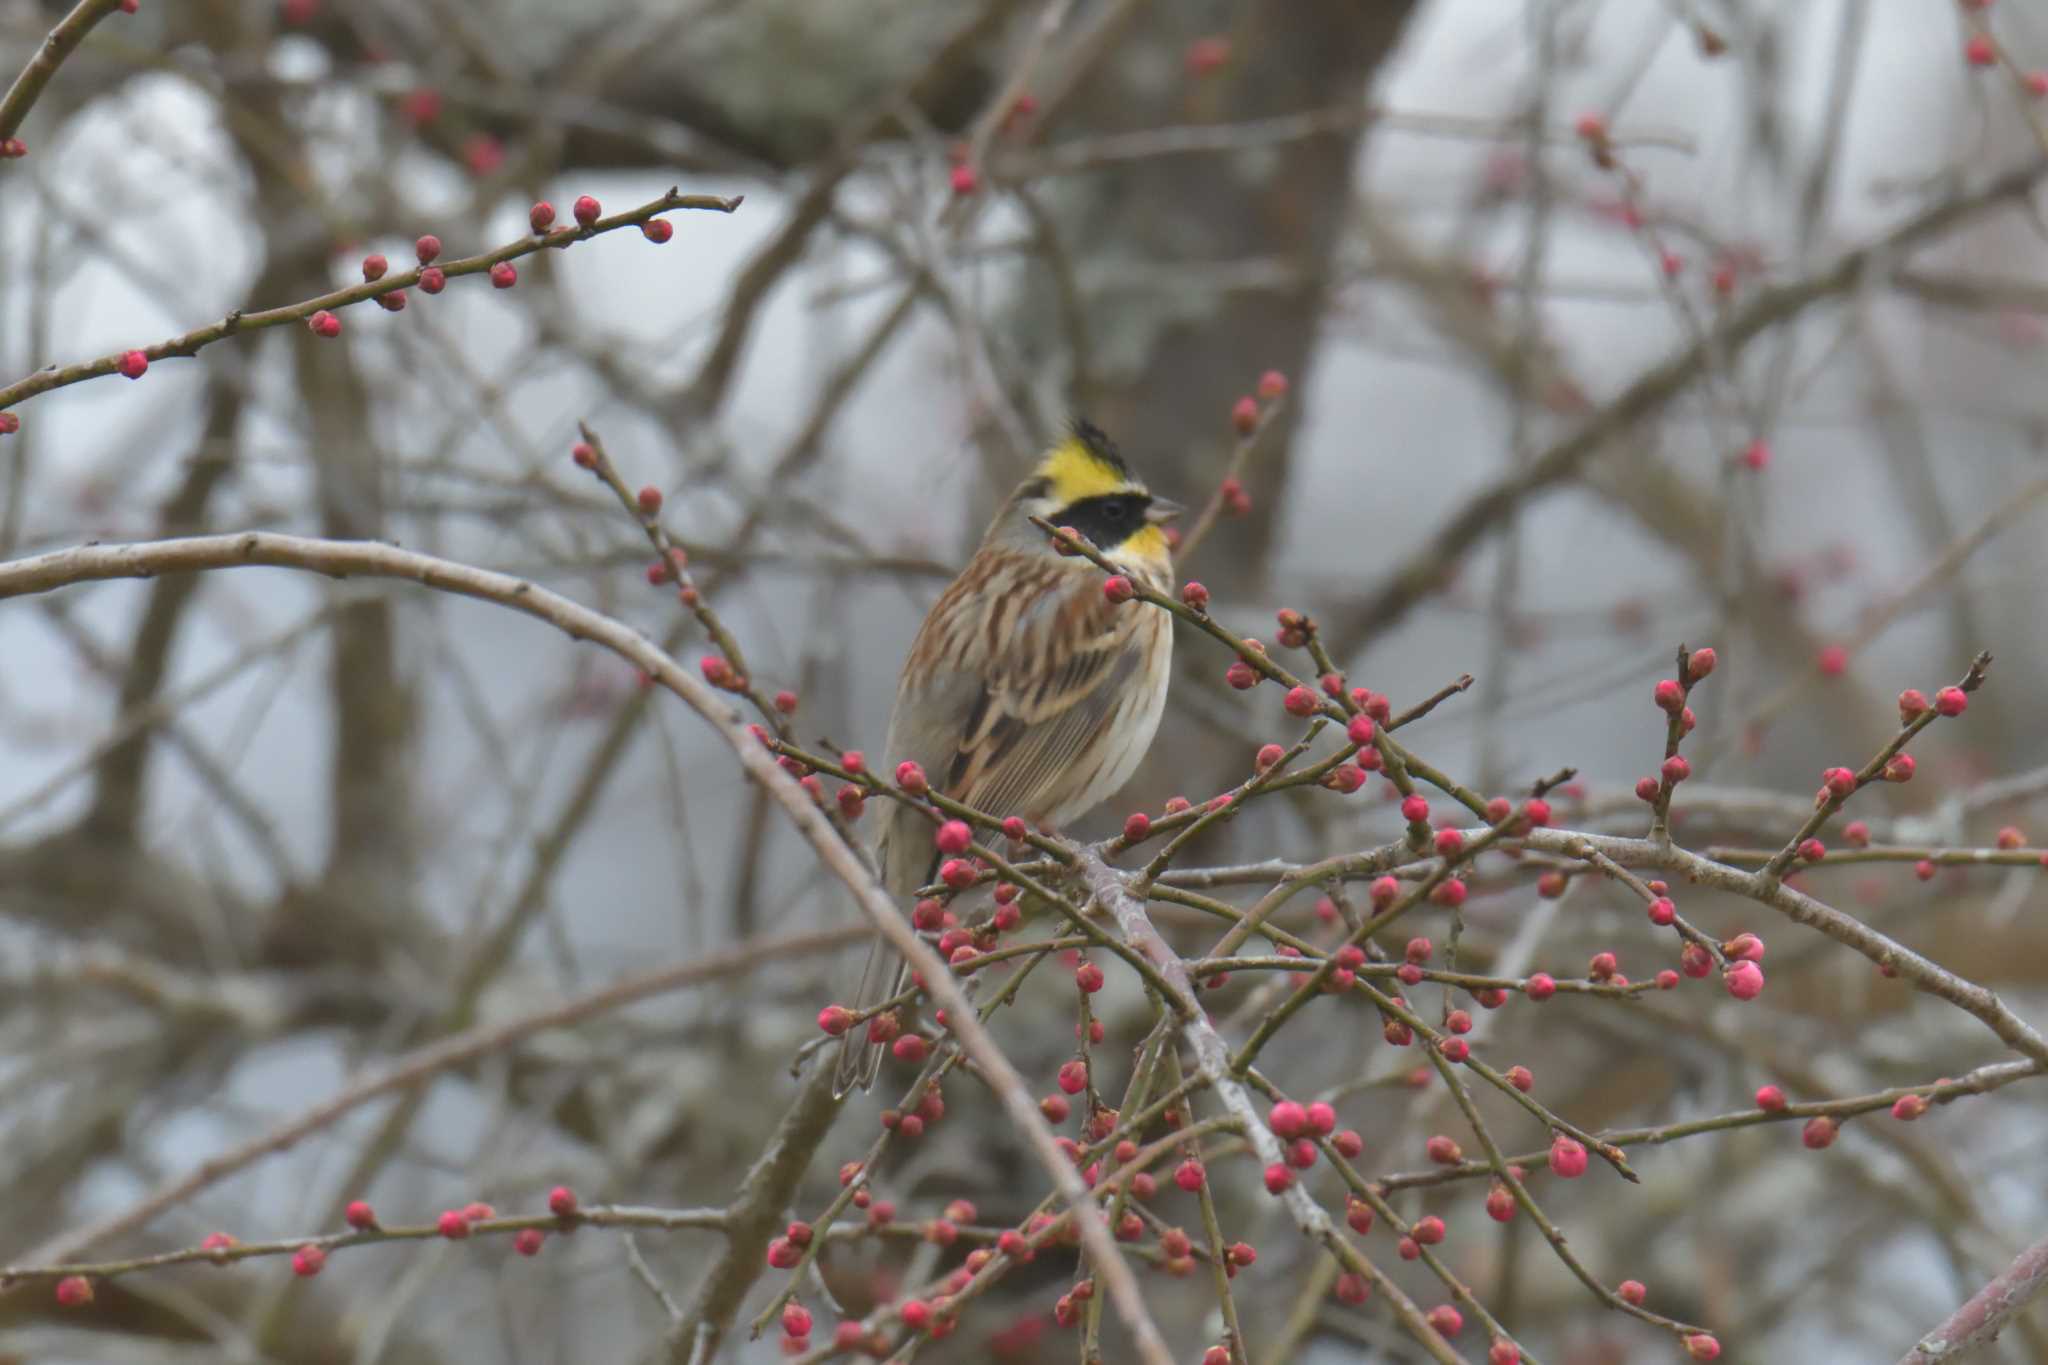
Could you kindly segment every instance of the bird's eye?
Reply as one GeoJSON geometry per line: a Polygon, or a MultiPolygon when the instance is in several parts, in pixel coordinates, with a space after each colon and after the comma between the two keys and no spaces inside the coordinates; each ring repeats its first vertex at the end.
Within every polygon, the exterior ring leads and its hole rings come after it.
{"type": "Polygon", "coordinates": [[[1103,508],[1103,515],[1109,522],[1120,522],[1128,515],[1129,509],[1127,503],[1121,500],[1108,502],[1103,508]]]}

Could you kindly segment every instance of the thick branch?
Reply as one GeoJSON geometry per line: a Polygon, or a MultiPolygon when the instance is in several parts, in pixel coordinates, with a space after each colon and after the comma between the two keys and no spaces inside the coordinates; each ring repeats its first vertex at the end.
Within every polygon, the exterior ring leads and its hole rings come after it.
{"type": "Polygon", "coordinates": [[[1976,1293],[1937,1329],[1921,1339],[1901,1360],[1898,1365],[1928,1365],[1959,1360],[1979,1346],[1994,1340],[2005,1325],[2037,1298],[2048,1284],[2048,1237],[2023,1251],[2012,1264],[1976,1293]]]}
{"type": "Polygon", "coordinates": [[[306,570],[331,575],[392,578],[509,607],[612,650],[682,699],[720,733],[748,775],[779,804],[828,870],[846,885],[891,945],[919,973],[959,1041],[1067,1202],[1096,1270],[1149,1365],[1170,1365],[1171,1357],[1126,1261],[1080,1176],[1065,1156],[1020,1075],[990,1037],[951,971],[917,933],[832,824],[710,687],[624,624],[521,579],[378,543],[342,542],[251,532],[140,544],[90,545],[0,565],[0,599],[55,589],[79,582],[261,565],[306,570]]]}

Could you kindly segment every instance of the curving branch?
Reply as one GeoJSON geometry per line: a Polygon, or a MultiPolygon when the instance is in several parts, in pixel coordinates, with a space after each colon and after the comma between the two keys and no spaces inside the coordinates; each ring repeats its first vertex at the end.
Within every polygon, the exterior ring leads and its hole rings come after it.
{"type": "Polygon", "coordinates": [[[52,29],[36,53],[0,99],[0,141],[12,138],[59,68],[96,25],[119,9],[121,0],[82,0],[52,29]]]}
{"type": "Polygon", "coordinates": [[[2008,1267],[1975,1294],[1938,1328],[1924,1337],[1900,1359],[1899,1365],[1933,1365],[1960,1360],[1978,1347],[1996,1339],[2000,1331],[2048,1288],[2048,1237],[2023,1251],[2008,1267]]]}
{"type": "Polygon", "coordinates": [[[1082,1178],[1063,1152],[1021,1077],[977,1018],[973,1006],[944,962],[917,934],[833,824],[715,692],[630,627],[525,580],[381,543],[329,541],[259,531],[137,544],[88,545],[0,565],[0,599],[45,592],[82,582],[256,566],[289,568],[340,577],[392,578],[513,609],[616,653],[678,696],[721,735],[748,774],[782,809],[828,870],[846,885],[882,934],[921,976],[956,1037],[1067,1203],[1097,1272],[1148,1365],[1169,1365],[1172,1359],[1128,1264],[1082,1178]]]}

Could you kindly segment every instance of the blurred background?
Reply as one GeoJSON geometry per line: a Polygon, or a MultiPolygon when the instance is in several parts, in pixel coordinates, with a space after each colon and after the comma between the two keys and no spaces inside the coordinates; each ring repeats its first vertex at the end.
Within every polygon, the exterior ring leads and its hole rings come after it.
{"type": "MultiPolygon", "coordinates": [[[[646,542],[566,452],[587,419],[630,484],[651,483],[763,687],[797,690],[805,741],[877,750],[910,633],[1038,448],[1076,411],[1109,429],[1157,491],[1199,506],[1225,474],[1232,402],[1277,369],[1292,392],[1241,475],[1250,502],[1185,564],[1232,627],[1270,639],[1276,607],[1310,612],[1351,679],[1406,704],[1474,674],[1409,740],[1436,765],[1491,793],[1575,766],[1561,821],[1639,833],[1632,783],[1662,756],[1650,689],[1682,643],[1715,645],[1679,837],[1775,848],[1798,825],[1822,767],[1861,764],[1894,730],[1896,692],[1954,682],[1980,648],[1998,660],[1967,716],[1918,745],[1919,777],[1857,798],[1880,839],[1978,847],[2034,819],[2048,754],[2039,719],[2048,263],[2034,183],[2047,148],[2048,14],[1895,0],[1530,0],[629,3],[151,0],[100,25],[19,130],[30,155],[0,165],[0,383],[329,290],[431,231],[458,257],[519,238],[534,199],[631,207],[667,190],[747,197],[736,214],[678,213],[665,246],[628,231],[522,260],[514,291],[468,277],[396,314],[354,307],[335,342],[290,325],[32,399],[0,446],[0,554],[248,527],[391,541],[525,576],[616,615],[693,661],[703,633],[644,577],[646,542]]],[[[704,726],[613,658],[496,609],[415,589],[255,571],[78,588],[0,606],[0,1265],[111,1211],[411,1047],[734,943],[854,924],[855,912],[704,726]]],[[[533,1039],[374,1105],[161,1216],[117,1251],[320,1231],[356,1196],[407,1222],[474,1199],[535,1208],[551,1183],[638,1205],[721,1204],[784,1110],[817,1007],[851,991],[862,947],[791,956],[533,1039]]],[[[1596,1172],[1545,1204],[1598,1274],[1647,1282],[1655,1309],[1716,1327],[1734,1359],[1893,1360],[2040,1232],[2043,1107],[2024,1085],[1900,1126],[1878,1116],[1811,1154],[1788,1124],[1715,1134],[1641,1153],[1639,1188],[1596,1172]]],[[[275,1263],[128,1277],[73,1314],[37,1291],[0,1298],[0,1354],[23,1360],[539,1361],[652,1351],[667,1323],[615,1234],[591,1232],[516,1265],[503,1242],[357,1250],[307,1282],[275,1263]]],[[[1747,1010],[1702,986],[1623,1008],[1570,1000],[1480,1023],[1481,1055],[1535,1068],[1548,1103],[1588,1128],[1666,1123],[1744,1108],[1765,1081],[1812,1099],[1953,1075],[2004,1056],[1984,1029],[1817,935],[1701,893],[1685,910],[1713,934],[1765,933],[1772,990],[1747,1010]]],[[[2048,939],[2037,875],[1960,869],[1923,883],[1902,863],[1813,870],[1802,884],[2040,1018],[2048,939]]],[[[1399,1196],[1453,1225],[1447,1260],[1525,1343],[1557,1362],[1674,1358],[1669,1339],[1599,1308],[1527,1226],[1486,1220],[1476,1183],[1399,1196]]],[[[1226,1230],[1262,1249],[1237,1286],[1255,1360],[1419,1360],[1383,1311],[1327,1299],[1327,1256],[1294,1236],[1246,1164],[1218,1184],[1226,1230]]],[[[1241,781],[1259,744],[1293,737],[1273,690],[1231,692],[1219,648],[1184,633],[1167,723],[1139,779],[1077,833],[1241,781]]],[[[1507,861],[1481,864],[1461,960],[1576,975],[1601,947],[1644,976],[1672,955],[1621,894],[1587,883],[1549,902],[1507,861]]],[[[1276,1068],[1294,1093],[1333,1091],[1377,1174],[1422,1167],[1422,1140],[1461,1121],[1364,1016],[1299,1025],[1276,1068]]],[[[969,1196],[992,1221],[1028,1213],[1042,1179],[984,1091],[956,1080],[945,1122],[876,1177],[908,1219],[969,1196]]],[[[1195,863],[1311,858],[1385,842],[1400,826],[1381,784],[1266,801],[1190,852],[1195,863]]],[[[1072,1263],[1034,1266],[925,1359],[1072,1359],[1048,1314],[1072,1263]]],[[[1036,1086],[1071,1054],[1068,994],[1034,982],[996,1034],[1036,1086]]],[[[822,1207],[907,1067],[844,1113],[795,1207],[822,1207]]],[[[1207,1278],[1145,1280],[1187,1359],[1217,1335],[1207,1278]]],[[[855,1307],[902,1282],[907,1252],[835,1249],[828,1276],[855,1307]]],[[[641,1234],[653,1275],[685,1295],[718,1249],[708,1233],[641,1234]]],[[[1123,1067],[1150,1019],[1142,994],[1111,971],[1102,1067],[1123,1067]]],[[[0,2],[0,70],[20,70],[62,8],[0,2]]],[[[1425,1307],[1444,1293],[1380,1237],[1364,1243],[1425,1307]]],[[[2027,1325],[1983,1358],[2048,1360],[2048,1329],[2027,1325]]],[[[1502,1110],[1504,1139],[1540,1149],[1545,1135],[1502,1110]]]]}

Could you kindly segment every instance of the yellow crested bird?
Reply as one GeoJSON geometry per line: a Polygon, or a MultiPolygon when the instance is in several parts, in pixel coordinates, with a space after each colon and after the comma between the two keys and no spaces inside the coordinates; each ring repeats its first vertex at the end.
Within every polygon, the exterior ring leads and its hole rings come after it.
{"type": "MultiPolygon", "coordinates": [[[[1169,678],[1173,623],[1165,611],[1109,601],[1100,569],[1083,557],[1060,554],[1031,517],[1079,532],[1129,577],[1163,591],[1172,589],[1172,564],[1164,524],[1182,509],[1150,493],[1103,431],[1078,419],[998,511],[971,560],[933,606],[914,639],[899,682],[886,748],[889,763],[917,762],[935,791],[1001,819],[1016,816],[1035,826],[1057,829],[1095,806],[1127,783],[1151,744],[1163,711],[1169,678]]],[[[899,900],[909,897],[935,873],[934,825],[925,813],[901,803],[889,803],[877,850],[885,885],[899,900]]],[[[838,1092],[872,1084],[883,1050],[856,1027],[844,1036],[836,1076],[838,1092]]],[[[871,951],[854,1007],[863,1012],[900,991],[904,971],[879,939],[871,951]]]]}

